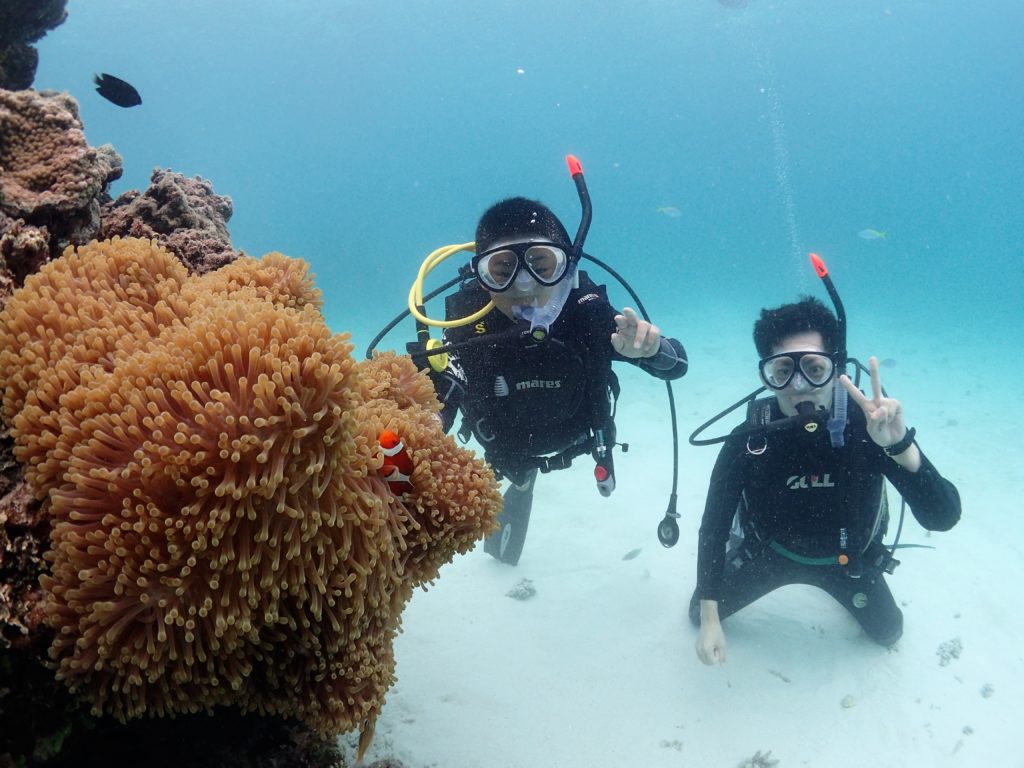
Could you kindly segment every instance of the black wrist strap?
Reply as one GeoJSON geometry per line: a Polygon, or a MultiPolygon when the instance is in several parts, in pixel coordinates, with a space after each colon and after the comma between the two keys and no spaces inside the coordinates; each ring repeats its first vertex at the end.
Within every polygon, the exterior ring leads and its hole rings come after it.
{"type": "Polygon", "coordinates": [[[916,433],[916,428],[909,428],[901,440],[883,449],[888,456],[893,457],[903,454],[913,444],[916,433]]]}

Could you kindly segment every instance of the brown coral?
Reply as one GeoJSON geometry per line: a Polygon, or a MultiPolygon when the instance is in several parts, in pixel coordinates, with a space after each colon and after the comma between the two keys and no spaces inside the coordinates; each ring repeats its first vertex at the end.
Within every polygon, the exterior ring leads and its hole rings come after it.
{"type": "Polygon", "coordinates": [[[144,193],[132,190],[101,207],[101,237],[126,236],[153,238],[177,256],[193,272],[202,274],[219,268],[236,257],[226,224],[233,212],[232,199],[215,193],[211,183],[198,177],[190,179],[179,173],[155,168],[151,176],[151,183],[144,193]]]}
{"type": "Polygon", "coordinates": [[[22,470],[13,457],[10,437],[2,437],[0,441],[0,651],[13,645],[21,646],[32,642],[32,635],[43,623],[43,596],[38,584],[38,577],[44,567],[43,555],[47,547],[49,528],[48,517],[24,480],[22,470]]]}
{"type": "Polygon", "coordinates": [[[6,278],[4,287],[0,287],[0,305],[4,302],[13,288],[22,284],[26,276],[37,271],[50,257],[49,234],[45,227],[35,227],[24,224],[20,219],[12,221],[0,212],[0,270],[6,278]]]}
{"type": "Polygon", "coordinates": [[[0,197],[0,208],[12,218],[20,218],[30,225],[47,227],[52,237],[51,250],[56,255],[69,243],[82,244],[92,239],[99,232],[99,199],[109,183],[122,175],[122,160],[109,144],[94,149],[86,143],[76,101],[66,93],[0,90],[0,197]]]}
{"type": "Polygon", "coordinates": [[[355,364],[348,341],[326,329],[303,266],[289,266],[282,256],[235,262],[236,275],[189,277],[176,294],[180,266],[158,245],[129,239],[91,245],[48,265],[12,298],[0,316],[0,384],[5,390],[4,408],[38,491],[49,491],[53,523],[50,575],[44,578],[49,622],[57,632],[51,651],[61,678],[88,697],[95,709],[123,717],[208,710],[217,705],[297,717],[321,730],[336,732],[362,726],[369,734],[395,670],[391,644],[413,587],[436,577],[439,567],[491,529],[500,501],[491,471],[441,432],[432,387],[407,358],[390,355],[355,364]],[[385,427],[401,434],[414,459],[413,492],[395,497],[381,478],[377,436],[385,427]]]}

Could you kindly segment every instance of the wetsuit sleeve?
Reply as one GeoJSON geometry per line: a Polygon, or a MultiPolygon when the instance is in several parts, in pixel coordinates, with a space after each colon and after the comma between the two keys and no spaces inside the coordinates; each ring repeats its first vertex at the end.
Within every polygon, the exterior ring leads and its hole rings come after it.
{"type": "Polygon", "coordinates": [[[915,518],[926,530],[943,531],[951,529],[959,520],[961,515],[961,501],[956,487],[942,476],[926,456],[921,451],[921,465],[917,472],[910,472],[894,462],[879,448],[879,454],[884,473],[908,504],[915,518]]]}
{"type": "Polygon", "coordinates": [[[659,350],[654,356],[630,361],[634,363],[643,370],[660,379],[667,380],[673,380],[681,377],[688,371],[688,361],[685,350],[680,342],[674,338],[662,337],[659,350]]]}
{"type": "Polygon", "coordinates": [[[700,600],[718,600],[725,564],[726,548],[732,523],[740,501],[742,492],[742,480],[740,476],[744,447],[741,439],[731,438],[722,447],[712,472],[704,511],[699,531],[696,594],[700,600]]]}

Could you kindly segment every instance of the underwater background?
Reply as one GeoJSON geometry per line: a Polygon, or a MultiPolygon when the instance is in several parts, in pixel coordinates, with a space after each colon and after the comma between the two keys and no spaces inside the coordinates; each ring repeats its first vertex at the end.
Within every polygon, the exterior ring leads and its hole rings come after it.
{"type": "MultiPolygon", "coordinates": [[[[596,6],[546,0],[360,2],[299,0],[295,2],[71,0],[67,22],[41,41],[36,87],[70,91],[78,99],[90,144],[112,143],[125,159],[125,175],[111,190],[144,189],[156,165],[209,179],[236,204],[229,226],[235,246],[257,256],[274,249],[310,261],[325,295],[327,319],[336,330],[352,330],[358,350],[401,308],[421,259],[437,246],[472,240],[476,219],[489,204],[516,193],[544,200],[575,230],[580,209],[562,158],[569,152],[581,158],[595,208],[587,250],[621,271],[657,320],[691,345],[714,339],[719,327],[748,329],[760,307],[819,290],[805,254],[812,249],[825,257],[851,317],[851,352],[858,353],[858,332],[875,324],[912,333],[944,327],[960,336],[966,316],[978,322],[976,344],[1005,348],[1024,331],[1024,193],[1024,87],[1024,5],[1014,0],[875,2],[652,0],[596,6]],[[109,72],[132,82],[143,94],[143,106],[124,111],[91,92],[95,72],[109,72]],[[866,228],[886,233],[884,240],[857,237],[866,228]]],[[[401,348],[412,328],[408,325],[383,345],[401,348]]],[[[612,285],[612,300],[625,305],[626,295],[612,285]]]]}
{"type": "MultiPolygon", "coordinates": [[[[813,603],[769,602],[735,630],[735,657],[725,683],[698,665],[683,612],[693,586],[696,533],[715,451],[682,446],[680,546],[665,552],[653,537],[663,511],[671,461],[662,384],[626,369],[617,424],[632,450],[620,458],[615,509],[591,524],[596,493],[583,465],[539,486],[537,504],[563,514],[535,514],[523,566],[513,579],[478,552],[456,561],[429,594],[412,601],[396,651],[399,681],[377,731],[401,757],[447,765],[680,764],[668,711],[685,712],[687,749],[714,748],[733,738],[729,718],[780,714],[749,731],[774,735],[809,764],[834,744],[826,715],[807,732],[790,715],[827,690],[831,705],[860,682],[889,710],[854,709],[850,749],[879,765],[969,765],[981,756],[1012,765],[1024,680],[1016,590],[1024,560],[1019,512],[1024,476],[1015,448],[1024,425],[1019,404],[1024,326],[1024,4],[1018,1],[642,0],[626,3],[293,0],[289,2],[69,0],[67,22],[42,39],[35,88],[67,90],[78,99],[89,144],[113,143],[126,170],[111,192],[145,188],[154,166],[208,179],[234,202],[231,242],[253,256],[276,250],[312,263],[332,330],[351,332],[357,355],[402,308],[421,260],[437,246],[469,241],[480,213],[503,196],[523,195],[547,202],[574,234],[580,207],[563,158],[570,152],[582,161],[595,212],[585,250],[616,268],[636,290],[656,323],[687,346],[692,371],[675,386],[683,440],[697,425],[757,385],[751,328],[759,310],[810,293],[825,299],[806,254],[822,254],[847,308],[852,356],[881,358],[884,383],[903,401],[930,458],[961,489],[965,518],[934,553],[908,555],[893,591],[912,603],[900,654],[879,658],[837,619],[815,617],[841,640],[808,648],[802,620],[813,603]],[[503,762],[444,752],[470,729],[486,730],[531,707],[526,740],[569,745],[542,759],[522,748],[503,762]],[[483,677],[458,651],[502,640],[531,647],[504,671],[507,695],[468,684],[435,702],[453,664],[466,663],[466,681],[483,677]],[[142,93],[143,105],[122,110],[93,93],[92,75],[103,71],[127,79],[142,93]],[[503,593],[520,574],[535,579],[548,603],[532,618],[508,611],[503,593]],[[957,634],[968,650],[956,678],[936,670],[934,648],[957,634]],[[573,731],[623,746],[583,762],[573,731]],[[599,680],[598,663],[617,707],[576,681],[599,680]],[[508,690],[519,678],[549,687],[546,710],[532,690],[508,690]],[[812,672],[772,693],[786,664],[812,672]],[[654,728],[645,754],[624,748],[654,728]],[[575,717],[573,694],[599,710],[575,717]],[[744,664],[774,665],[766,683],[744,664]],[[994,684],[999,710],[976,691],[994,684]],[[553,630],[565,645],[554,648],[538,637],[553,630]]],[[[612,278],[590,267],[618,307],[632,303],[612,278]]],[[[414,334],[408,319],[380,345],[401,350],[414,334]]],[[[455,274],[447,263],[427,287],[455,274]]],[[[909,522],[908,541],[925,540],[909,522]]]]}

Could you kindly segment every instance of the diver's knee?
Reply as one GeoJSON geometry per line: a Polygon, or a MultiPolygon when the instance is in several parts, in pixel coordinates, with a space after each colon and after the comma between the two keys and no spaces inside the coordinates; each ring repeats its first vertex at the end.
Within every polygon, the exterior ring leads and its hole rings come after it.
{"type": "Polygon", "coordinates": [[[900,609],[896,607],[895,614],[884,625],[876,627],[865,627],[869,636],[874,642],[885,647],[892,647],[902,637],[903,631],[903,615],[900,609]]]}

